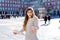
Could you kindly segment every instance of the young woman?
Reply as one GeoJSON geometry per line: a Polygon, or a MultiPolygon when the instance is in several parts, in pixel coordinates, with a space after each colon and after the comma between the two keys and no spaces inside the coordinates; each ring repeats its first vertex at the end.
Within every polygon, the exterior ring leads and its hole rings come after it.
{"type": "Polygon", "coordinates": [[[26,32],[25,39],[26,40],[38,40],[37,37],[36,32],[37,34],[38,24],[38,19],[35,15],[33,8],[29,8],[26,10],[26,14],[24,22],[24,27],[23,27],[26,32]]]}
{"type": "Polygon", "coordinates": [[[24,22],[23,29],[26,33],[25,34],[25,40],[38,40],[36,33],[37,33],[37,29],[39,28],[38,25],[38,19],[35,15],[33,8],[27,8],[26,11],[26,13],[24,22]]]}

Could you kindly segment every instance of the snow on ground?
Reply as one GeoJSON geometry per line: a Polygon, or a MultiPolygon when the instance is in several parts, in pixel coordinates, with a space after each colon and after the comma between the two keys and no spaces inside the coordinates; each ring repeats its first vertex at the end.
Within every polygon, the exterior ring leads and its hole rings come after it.
{"type": "MultiPolygon", "coordinates": [[[[14,18],[13,17],[10,19],[0,19],[0,40],[24,40],[25,36],[21,34],[19,34],[15,35],[11,32],[16,29],[17,31],[18,29],[18,31],[22,29],[23,25],[22,27],[23,23],[24,17],[14,18]]],[[[43,20],[39,19],[39,29],[37,33],[37,35],[39,39],[40,40],[60,40],[60,23],[59,22],[60,18],[55,18],[57,19],[51,19],[51,23],[49,25],[47,21],[47,24],[45,25],[43,20]]]]}

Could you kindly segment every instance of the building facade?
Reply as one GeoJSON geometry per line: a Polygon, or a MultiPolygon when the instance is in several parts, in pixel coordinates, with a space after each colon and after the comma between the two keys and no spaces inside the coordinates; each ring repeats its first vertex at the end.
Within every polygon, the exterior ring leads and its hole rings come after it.
{"type": "Polygon", "coordinates": [[[47,9],[49,9],[56,13],[57,14],[60,10],[60,0],[43,0],[44,7],[47,9]]]}
{"type": "Polygon", "coordinates": [[[28,7],[32,6],[34,4],[29,3],[32,1],[33,2],[35,0],[31,1],[33,0],[0,0],[0,14],[15,14],[22,15],[24,10],[28,7]]]}

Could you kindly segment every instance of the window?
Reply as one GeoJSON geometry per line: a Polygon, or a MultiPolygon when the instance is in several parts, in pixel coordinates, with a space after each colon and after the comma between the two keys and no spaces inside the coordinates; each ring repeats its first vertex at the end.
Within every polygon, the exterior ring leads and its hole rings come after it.
{"type": "Polygon", "coordinates": [[[4,8],[1,9],[4,10],[4,8]]]}
{"type": "Polygon", "coordinates": [[[50,2],[52,0],[47,0],[50,2]]]}
{"type": "Polygon", "coordinates": [[[58,0],[57,4],[58,2],[58,6],[60,2],[58,0]]]}
{"type": "Polygon", "coordinates": [[[1,5],[4,7],[4,4],[1,5]]]}
{"type": "Polygon", "coordinates": [[[1,6],[0,9],[1,10],[2,10],[1,6]]]}
{"type": "Polygon", "coordinates": [[[48,0],[43,0],[43,2],[46,2],[48,0]]]}
{"type": "Polygon", "coordinates": [[[10,2],[8,1],[7,1],[8,3],[10,2]]]}
{"type": "Polygon", "coordinates": [[[9,8],[9,3],[8,6],[9,8]]]}
{"type": "Polygon", "coordinates": [[[12,11],[12,8],[11,9],[12,11]]]}
{"type": "Polygon", "coordinates": [[[10,7],[12,7],[12,4],[10,4],[10,7]]]}
{"type": "Polygon", "coordinates": [[[55,8],[57,7],[53,6],[55,10],[55,8]]]}
{"type": "Polygon", "coordinates": [[[4,5],[7,6],[7,4],[4,5]]]}
{"type": "Polygon", "coordinates": [[[56,5],[56,2],[54,2],[53,5],[56,5]]]}
{"type": "Polygon", "coordinates": [[[50,3],[47,4],[50,5],[50,3]]]}
{"type": "Polygon", "coordinates": [[[8,7],[8,10],[10,10],[10,7],[8,7]]]}
{"type": "Polygon", "coordinates": [[[59,9],[59,6],[56,7],[59,9]]]}
{"type": "Polygon", "coordinates": [[[4,9],[7,10],[7,8],[4,9]]]}
{"type": "Polygon", "coordinates": [[[6,0],[1,0],[1,2],[4,2],[6,0]]]}

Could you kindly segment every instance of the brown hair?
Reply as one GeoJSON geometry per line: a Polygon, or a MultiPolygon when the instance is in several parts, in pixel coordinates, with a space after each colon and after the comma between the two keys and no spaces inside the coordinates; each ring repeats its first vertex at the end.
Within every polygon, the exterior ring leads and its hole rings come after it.
{"type": "MultiPolygon", "coordinates": [[[[26,27],[28,19],[29,19],[27,13],[30,9],[33,13],[33,10],[31,8],[27,8],[29,9],[26,9],[26,13],[23,26],[23,30],[26,31],[26,27]]],[[[30,17],[33,18],[33,15],[30,17]]]]}

